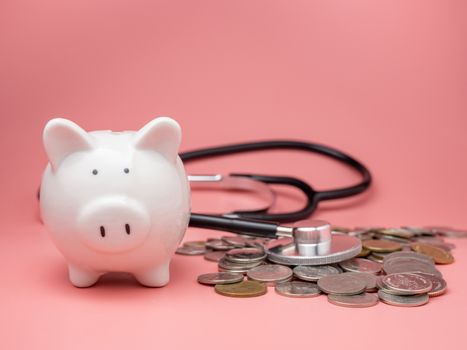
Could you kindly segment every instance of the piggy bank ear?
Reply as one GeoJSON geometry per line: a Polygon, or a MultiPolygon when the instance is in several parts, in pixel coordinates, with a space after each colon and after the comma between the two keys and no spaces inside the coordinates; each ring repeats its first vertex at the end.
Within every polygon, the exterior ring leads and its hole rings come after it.
{"type": "Polygon", "coordinates": [[[54,171],[56,170],[64,158],[73,153],[79,151],[91,150],[93,147],[92,139],[89,134],[76,124],[69,120],[60,118],[56,118],[49,121],[46,125],[43,132],[43,142],[46,153],[54,171]]]}
{"type": "Polygon", "coordinates": [[[178,151],[181,141],[181,129],[178,123],[173,119],[166,117],[159,117],[151,121],[138,131],[135,135],[135,139],[134,144],[137,149],[155,151],[161,154],[172,163],[175,163],[178,155],[178,151]]]}

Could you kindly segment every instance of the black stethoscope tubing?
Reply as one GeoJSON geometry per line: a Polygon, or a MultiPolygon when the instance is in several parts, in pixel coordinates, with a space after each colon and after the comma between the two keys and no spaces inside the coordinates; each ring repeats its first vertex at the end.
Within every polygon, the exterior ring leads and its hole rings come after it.
{"type": "Polygon", "coordinates": [[[239,233],[255,236],[271,238],[277,238],[279,223],[293,222],[306,219],[313,213],[320,201],[350,197],[361,193],[369,187],[372,180],[371,173],[363,164],[349,155],[334,148],[320,144],[289,140],[272,140],[264,141],[234,144],[215,147],[211,147],[180,153],[180,157],[185,164],[191,161],[208,158],[241,153],[266,150],[298,150],[320,154],[338,161],[358,171],[363,178],[356,185],[323,191],[317,191],[304,181],[293,177],[257,175],[253,174],[231,174],[231,176],[239,176],[248,177],[269,184],[278,184],[296,187],[304,193],[307,199],[305,206],[300,210],[292,212],[271,214],[266,212],[245,212],[239,211],[221,216],[191,213],[189,225],[195,227],[239,233]]]}

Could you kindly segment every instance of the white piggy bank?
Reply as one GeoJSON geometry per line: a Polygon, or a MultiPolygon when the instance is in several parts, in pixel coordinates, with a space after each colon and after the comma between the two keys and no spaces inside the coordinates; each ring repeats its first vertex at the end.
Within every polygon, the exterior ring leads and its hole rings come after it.
{"type": "Polygon", "coordinates": [[[102,131],[87,132],[71,121],[64,119],[54,119],[49,121],[44,129],[43,140],[49,163],[43,175],[40,196],[40,205],[42,219],[55,244],[67,260],[70,282],[77,287],[87,287],[95,284],[102,274],[113,271],[132,273],[141,284],[152,287],[164,286],[169,280],[169,263],[187,228],[190,214],[190,189],[183,165],[178,155],[178,150],[181,140],[181,130],[176,121],[166,117],[154,119],[137,132],[129,131],[120,132],[102,131]]]}

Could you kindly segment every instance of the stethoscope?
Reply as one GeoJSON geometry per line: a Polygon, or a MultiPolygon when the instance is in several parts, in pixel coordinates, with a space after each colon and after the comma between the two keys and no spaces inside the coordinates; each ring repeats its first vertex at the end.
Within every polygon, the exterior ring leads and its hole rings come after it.
{"type": "Polygon", "coordinates": [[[180,157],[185,164],[195,160],[247,152],[266,150],[298,150],[320,154],[338,161],[356,170],[363,177],[357,185],[322,191],[316,191],[306,182],[295,177],[247,174],[231,174],[225,177],[221,175],[199,176],[188,176],[193,189],[195,185],[211,183],[220,188],[246,188],[261,193],[271,201],[275,197],[268,185],[277,184],[295,187],[305,194],[307,199],[305,205],[300,210],[281,213],[268,213],[269,205],[254,210],[238,211],[217,215],[191,213],[189,226],[201,228],[231,232],[251,236],[273,239],[269,244],[264,247],[268,255],[268,259],[278,263],[292,265],[315,265],[330,264],[349,259],[357,255],[361,250],[361,243],[359,239],[351,236],[331,231],[331,227],[329,223],[319,220],[307,220],[315,210],[321,201],[349,197],[362,193],[371,185],[371,175],[369,171],[363,164],[347,154],[334,148],[320,144],[287,140],[267,141],[235,144],[217,147],[205,148],[181,153],[180,157]]]}

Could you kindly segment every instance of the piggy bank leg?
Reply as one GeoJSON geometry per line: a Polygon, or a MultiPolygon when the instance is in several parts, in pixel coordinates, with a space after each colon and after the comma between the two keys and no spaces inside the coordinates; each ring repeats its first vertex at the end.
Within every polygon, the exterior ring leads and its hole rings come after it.
{"type": "Polygon", "coordinates": [[[138,282],[145,286],[150,287],[161,287],[166,285],[169,281],[169,261],[167,262],[147,270],[135,272],[134,275],[138,282]]]}
{"type": "Polygon", "coordinates": [[[89,287],[95,284],[98,280],[102,273],[100,273],[81,269],[69,264],[68,268],[69,272],[69,278],[72,284],[76,287],[89,287]]]}

